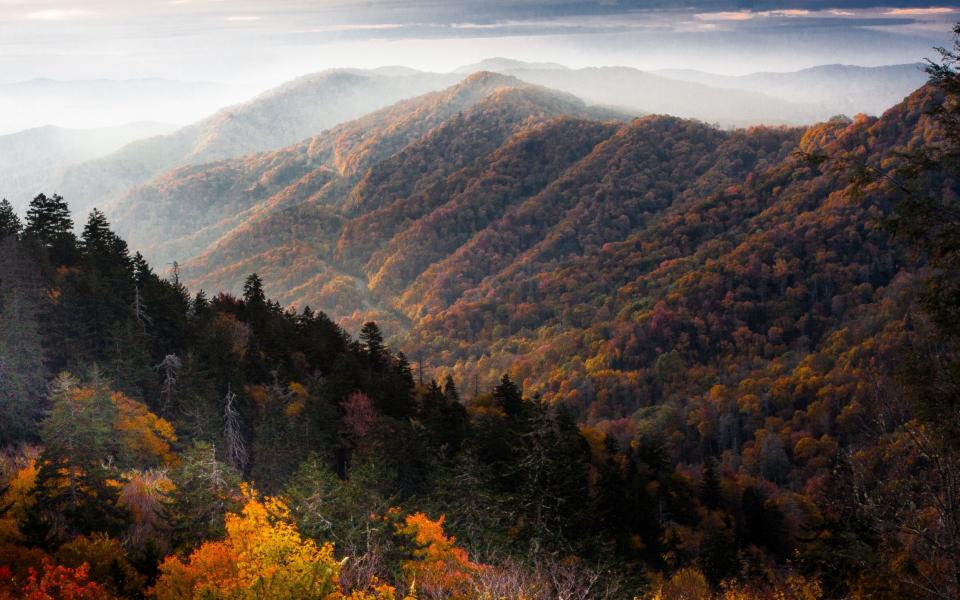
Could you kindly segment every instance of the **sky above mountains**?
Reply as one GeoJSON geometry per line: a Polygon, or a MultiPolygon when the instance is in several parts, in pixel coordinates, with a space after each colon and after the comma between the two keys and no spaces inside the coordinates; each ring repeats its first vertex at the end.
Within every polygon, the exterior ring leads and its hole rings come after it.
{"type": "Polygon", "coordinates": [[[69,79],[162,77],[183,80],[213,80],[267,87],[307,72],[342,66],[369,67],[400,64],[423,69],[444,71],[491,56],[508,56],[524,60],[560,62],[575,67],[617,64],[647,69],[692,68],[728,74],[767,70],[787,71],[825,63],[872,65],[913,62],[933,54],[931,46],[949,44],[951,25],[960,18],[960,6],[891,0],[885,2],[809,0],[801,2],[706,0],[681,2],[628,0],[360,0],[0,0],[0,83],[42,77],[69,79]]]}

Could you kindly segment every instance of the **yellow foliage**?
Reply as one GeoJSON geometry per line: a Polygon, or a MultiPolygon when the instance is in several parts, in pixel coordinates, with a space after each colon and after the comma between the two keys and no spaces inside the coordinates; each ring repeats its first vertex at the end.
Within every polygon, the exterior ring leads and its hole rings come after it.
{"type": "Polygon", "coordinates": [[[119,392],[114,392],[110,397],[117,410],[117,417],[115,428],[122,445],[137,457],[157,461],[164,464],[171,464],[175,462],[175,457],[171,450],[170,445],[176,438],[173,425],[152,412],[142,403],[131,399],[119,392]]]}
{"type": "Polygon", "coordinates": [[[36,502],[34,492],[38,470],[35,459],[31,458],[25,466],[17,470],[11,477],[7,483],[7,489],[0,501],[0,506],[8,507],[0,518],[0,543],[19,541],[22,537],[19,527],[29,510],[36,502]]]}
{"type": "Polygon", "coordinates": [[[328,543],[318,547],[311,539],[303,539],[291,521],[289,510],[281,500],[269,497],[261,499],[250,488],[244,487],[245,505],[239,514],[229,514],[226,518],[226,538],[221,541],[205,543],[193,551],[185,563],[175,556],[167,557],[161,565],[158,582],[150,591],[150,596],[159,600],[218,599],[269,600],[395,600],[395,592],[391,586],[377,585],[369,592],[357,592],[345,597],[339,587],[340,562],[333,557],[333,545],[328,543]]]}

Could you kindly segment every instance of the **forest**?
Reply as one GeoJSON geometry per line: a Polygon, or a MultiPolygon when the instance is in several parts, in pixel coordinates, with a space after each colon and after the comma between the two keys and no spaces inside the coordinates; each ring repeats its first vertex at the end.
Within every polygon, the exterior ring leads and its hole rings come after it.
{"type": "MultiPolygon", "coordinates": [[[[562,117],[512,136],[516,104],[485,104],[478,115],[438,111],[425,145],[458,165],[437,166],[404,144],[378,144],[376,134],[357,143],[392,157],[365,170],[337,216],[363,215],[338,234],[340,261],[371,269],[373,288],[397,293],[425,269],[434,282],[401,302],[442,305],[442,318],[425,318],[414,326],[407,351],[446,357],[449,369],[424,368],[373,321],[363,322],[356,339],[326,313],[271,300],[261,274],[246,274],[239,294],[187,289],[177,267],[152,266],[117,233],[101,210],[74,216],[62,196],[38,194],[22,219],[5,200],[0,211],[0,599],[473,599],[814,600],[822,598],[959,598],[960,594],[960,89],[960,43],[929,66],[930,83],[881,117],[837,118],[804,130],[759,128],[730,134],[679,118],[646,118],[629,125],[562,117]],[[383,199],[413,197],[404,207],[431,217],[402,232],[403,217],[383,199]],[[442,285],[460,286],[472,276],[486,292],[448,302],[442,285]],[[455,198],[456,215],[433,210],[440,196],[455,198]],[[538,239],[535,228],[551,219],[568,223],[538,239]],[[499,353],[483,366],[500,372],[480,383],[481,358],[499,353]],[[476,171],[485,150],[498,156],[488,169],[476,171]],[[505,214],[509,197],[535,198],[505,214]],[[379,246],[362,221],[392,240],[379,246]],[[514,223],[489,230],[495,212],[514,223]],[[474,130],[492,118],[503,127],[474,130]],[[462,146],[463,158],[440,151],[462,146]]],[[[542,93],[498,92],[542,108],[542,93]]]]}

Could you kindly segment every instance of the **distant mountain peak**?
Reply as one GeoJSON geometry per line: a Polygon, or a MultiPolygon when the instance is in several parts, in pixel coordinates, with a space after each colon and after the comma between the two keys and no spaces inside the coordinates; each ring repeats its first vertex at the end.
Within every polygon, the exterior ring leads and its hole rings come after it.
{"type": "Polygon", "coordinates": [[[458,68],[453,72],[460,73],[471,73],[479,71],[489,71],[500,72],[514,70],[524,70],[528,69],[545,70],[568,70],[568,67],[557,63],[535,62],[529,62],[502,57],[494,57],[472,64],[463,66],[458,68]]]}

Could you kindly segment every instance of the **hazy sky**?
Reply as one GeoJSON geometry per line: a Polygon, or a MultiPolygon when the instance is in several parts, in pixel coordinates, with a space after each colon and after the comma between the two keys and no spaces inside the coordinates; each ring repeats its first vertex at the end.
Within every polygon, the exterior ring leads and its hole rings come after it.
{"type": "Polygon", "coordinates": [[[878,64],[913,62],[932,54],[930,46],[949,44],[951,23],[960,18],[958,5],[889,0],[885,7],[862,1],[759,2],[716,0],[682,2],[627,0],[367,0],[48,0],[0,0],[0,83],[42,77],[65,79],[162,77],[185,80],[212,80],[268,86],[304,73],[335,66],[366,67],[399,64],[434,70],[447,70],[491,56],[554,61],[574,66],[617,64],[648,68],[698,68],[717,72],[738,73],[759,70],[790,70],[823,63],[878,64]]]}

